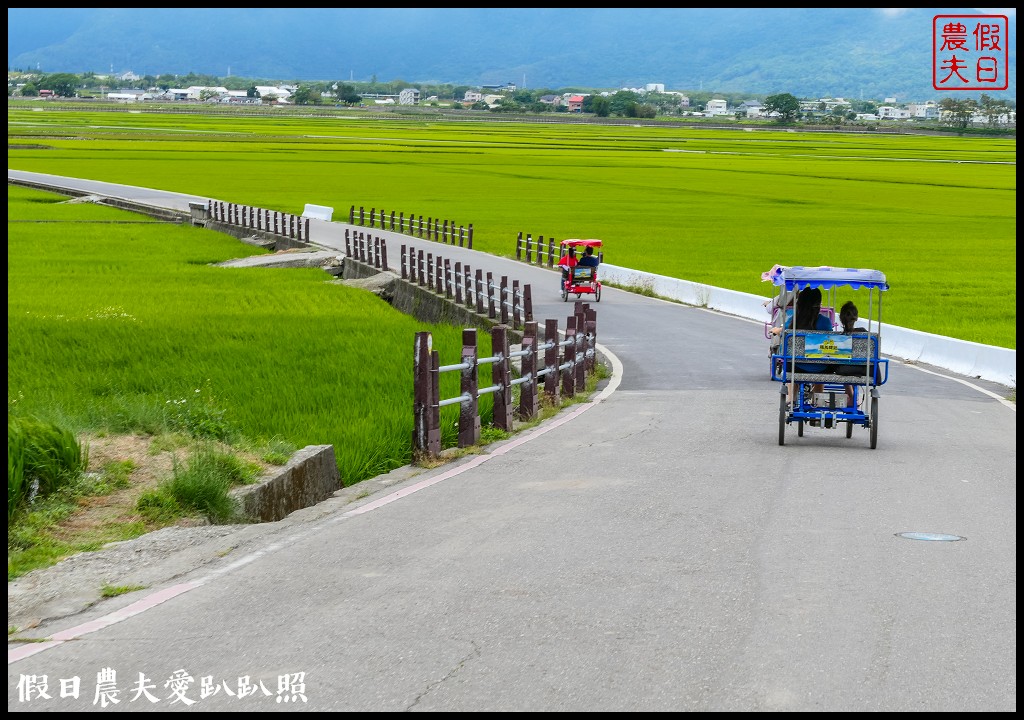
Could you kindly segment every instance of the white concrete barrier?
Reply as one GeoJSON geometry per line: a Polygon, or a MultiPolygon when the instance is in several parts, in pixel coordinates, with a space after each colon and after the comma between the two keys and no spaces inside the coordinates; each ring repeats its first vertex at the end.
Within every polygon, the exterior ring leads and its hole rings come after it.
{"type": "Polygon", "coordinates": [[[324,220],[330,222],[332,219],[333,211],[332,207],[323,206],[312,204],[306,204],[303,212],[302,217],[307,217],[313,219],[324,220]]]}
{"type": "MultiPolygon", "coordinates": [[[[888,356],[912,362],[921,362],[964,375],[1016,387],[1016,350],[954,339],[883,323],[881,352],[888,356]]],[[[759,321],[768,321],[770,316],[764,304],[767,297],[734,291],[602,263],[601,268],[601,280],[621,287],[645,289],[658,296],[684,303],[759,321]]]]}

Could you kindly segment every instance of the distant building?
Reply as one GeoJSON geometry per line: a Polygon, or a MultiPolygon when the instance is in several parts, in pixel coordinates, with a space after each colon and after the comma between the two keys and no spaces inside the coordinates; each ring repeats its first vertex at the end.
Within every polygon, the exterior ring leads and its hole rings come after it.
{"type": "Polygon", "coordinates": [[[407,88],[400,91],[398,101],[399,105],[415,105],[419,104],[421,97],[419,88],[407,88]]]}
{"type": "Polygon", "coordinates": [[[664,84],[658,83],[649,83],[645,85],[645,92],[663,93],[665,92],[665,88],[664,84]]]}
{"type": "Polygon", "coordinates": [[[567,107],[569,112],[582,112],[584,97],[583,95],[573,94],[568,99],[567,107]]]}
{"type": "Polygon", "coordinates": [[[727,101],[723,99],[712,99],[707,102],[705,109],[705,116],[709,117],[727,115],[728,113],[727,101]]]}

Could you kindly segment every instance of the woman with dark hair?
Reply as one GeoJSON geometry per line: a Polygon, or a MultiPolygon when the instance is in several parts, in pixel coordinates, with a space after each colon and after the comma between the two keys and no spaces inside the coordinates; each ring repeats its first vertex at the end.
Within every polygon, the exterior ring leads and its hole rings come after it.
{"type": "Polygon", "coordinates": [[[859,313],[855,304],[851,301],[847,301],[841,308],[840,313],[840,321],[843,327],[843,334],[849,334],[856,332],[867,332],[866,328],[854,326],[859,319],[859,313]]]}
{"type": "MultiPolygon", "coordinates": [[[[821,314],[822,294],[820,289],[807,286],[799,292],[796,299],[796,307],[793,319],[784,328],[778,327],[772,328],[772,334],[779,334],[793,329],[794,323],[797,330],[824,332],[831,332],[832,324],[828,317],[821,314]]],[[[817,363],[795,363],[795,370],[802,373],[813,373],[828,372],[830,368],[827,364],[817,363]]],[[[813,384],[812,391],[816,393],[823,391],[823,384],[813,384]]],[[[790,401],[792,402],[793,385],[790,385],[790,401]]]]}

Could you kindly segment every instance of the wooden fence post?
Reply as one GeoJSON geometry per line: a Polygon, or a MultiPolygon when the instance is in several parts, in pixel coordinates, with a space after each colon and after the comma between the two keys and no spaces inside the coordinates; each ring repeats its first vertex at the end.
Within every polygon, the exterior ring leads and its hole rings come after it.
{"type": "Polygon", "coordinates": [[[475,273],[475,296],[476,312],[482,315],[484,311],[483,277],[482,270],[477,269],[475,273]]]}
{"type": "Polygon", "coordinates": [[[549,397],[553,404],[557,406],[559,402],[559,373],[558,369],[559,361],[559,337],[557,325],[557,320],[547,319],[545,323],[545,344],[549,346],[545,350],[545,367],[548,371],[545,376],[545,394],[549,397]]]}
{"type": "Polygon", "coordinates": [[[386,239],[381,239],[381,266],[384,272],[389,271],[387,255],[386,239]]]}
{"type": "Polygon", "coordinates": [[[490,319],[496,319],[496,312],[494,292],[492,272],[488,272],[486,275],[487,287],[488,315],[490,319]]]}
{"type": "Polygon", "coordinates": [[[466,447],[475,445],[480,441],[481,425],[479,413],[478,390],[478,357],[477,334],[476,329],[463,329],[463,338],[462,361],[470,366],[462,370],[460,388],[462,394],[467,395],[470,399],[461,403],[460,407],[459,424],[458,447],[466,447]]]}
{"type": "Polygon", "coordinates": [[[467,247],[472,250],[473,246],[473,224],[471,223],[468,227],[468,236],[467,247]]]}
{"type": "Polygon", "coordinates": [[[588,309],[586,312],[585,330],[590,336],[590,345],[594,350],[593,356],[588,359],[588,369],[592,374],[596,368],[596,356],[597,334],[596,327],[597,323],[596,318],[596,309],[588,309]]]}
{"type": "Polygon", "coordinates": [[[528,322],[534,320],[532,309],[532,293],[530,284],[525,284],[523,291],[523,303],[524,321],[528,322]]]}
{"type": "Polygon", "coordinates": [[[554,256],[555,252],[554,243],[554,239],[550,238],[548,244],[548,261],[547,263],[549,268],[554,267],[554,256]]]}
{"type": "Polygon", "coordinates": [[[435,265],[434,289],[436,293],[441,294],[443,291],[443,285],[442,260],[441,256],[438,256],[435,265]]]}
{"type": "Polygon", "coordinates": [[[509,320],[508,303],[508,276],[502,276],[501,278],[499,302],[500,302],[500,318],[502,324],[507,325],[509,320]]]}
{"type": "Polygon", "coordinates": [[[452,297],[452,273],[451,262],[449,258],[444,258],[444,293],[447,299],[452,297]]]}
{"type": "Polygon", "coordinates": [[[504,325],[497,325],[491,329],[492,341],[492,353],[501,356],[501,360],[492,363],[492,383],[500,388],[494,392],[494,399],[493,412],[494,424],[498,429],[509,432],[513,429],[513,414],[509,340],[508,327],[504,325]]]}
{"type": "Polygon", "coordinates": [[[578,391],[585,391],[586,383],[587,357],[588,344],[585,332],[584,304],[577,302],[576,309],[575,323],[577,328],[577,362],[574,369],[575,373],[575,385],[578,391]]]}
{"type": "Polygon", "coordinates": [[[565,347],[564,362],[567,366],[562,374],[562,389],[564,395],[571,397],[575,395],[575,381],[576,339],[575,316],[569,316],[567,319],[566,332],[566,340],[568,341],[565,347]]]}
{"type": "Polygon", "coordinates": [[[417,254],[418,272],[417,272],[419,284],[421,287],[426,285],[429,279],[429,276],[425,277],[424,252],[423,250],[418,250],[417,254]]]}
{"type": "Polygon", "coordinates": [[[461,262],[455,262],[454,267],[454,302],[460,305],[463,303],[462,288],[462,273],[461,262]]]}
{"type": "Polygon", "coordinates": [[[517,329],[521,327],[521,299],[519,285],[519,280],[514,279],[512,282],[512,303],[513,307],[512,320],[512,325],[513,329],[517,329]]]}
{"type": "Polygon", "coordinates": [[[523,233],[520,231],[517,238],[516,249],[516,259],[521,261],[522,253],[523,233]]]}
{"type": "Polygon", "coordinates": [[[401,247],[401,256],[400,265],[401,277],[404,281],[410,279],[408,275],[407,261],[406,254],[406,245],[402,244],[401,247]]]}
{"type": "Polygon", "coordinates": [[[524,331],[521,349],[525,354],[521,357],[521,376],[530,379],[520,384],[520,399],[518,413],[520,419],[527,420],[537,416],[539,409],[537,367],[537,335],[538,327],[536,322],[527,322],[524,327],[524,331]]]}
{"type": "Polygon", "coordinates": [[[437,405],[437,399],[433,394],[433,387],[431,373],[432,367],[432,336],[430,332],[416,332],[414,347],[414,419],[413,446],[416,451],[433,457],[440,453],[440,429],[439,424],[431,428],[432,407],[437,405]]]}

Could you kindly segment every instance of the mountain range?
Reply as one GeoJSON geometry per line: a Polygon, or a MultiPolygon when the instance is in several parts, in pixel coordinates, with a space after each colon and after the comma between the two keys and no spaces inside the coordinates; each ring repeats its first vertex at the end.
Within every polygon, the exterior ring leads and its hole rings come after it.
{"type": "Polygon", "coordinates": [[[401,82],[476,86],[513,84],[526,89],[618,89],[660,84],[667,90],[766,94],[789,93],[802,98],[839,97],[858,99],[937,100],[950,93],[933,89],[933,19],[938,15],[1007,15],[1008,89],[987,93],[999,99],[1016,100],[1016,9],[936,8],[241,8],[8,8],[8,70],[151,75],[192,73],[286,82],[315,81],[401,82]]]}

